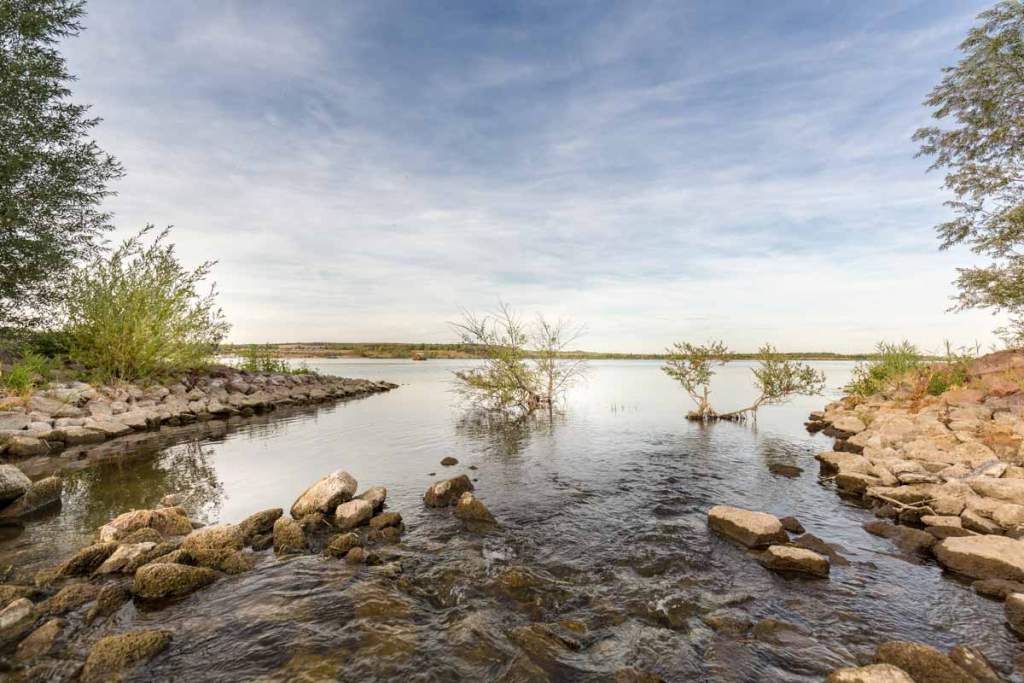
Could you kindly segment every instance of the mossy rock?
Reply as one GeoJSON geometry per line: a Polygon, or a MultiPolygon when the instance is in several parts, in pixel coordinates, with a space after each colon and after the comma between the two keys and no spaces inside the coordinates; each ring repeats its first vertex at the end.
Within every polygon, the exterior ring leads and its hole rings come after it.
{"type": "Polygon", "coordinates": [[[359,535],[353,532],[336,535],[327,546],[326,551],[331,556],[340,558],[346,556],[351,549],[362,546],[363,542],[359,535]]]}
{"type": "Polygon", "coordinates": [[[86,661],[81,680],[86,683],[115,680],[119,680],[121,673],[143,662],[151,659],[166,649],[172,639],[169,632],[158,630],[148,630],[110,636],[100,639],[93,647],[86,661]]]}
{"type": "Polygon", "coordinates": [[[55,574],[56,578],[72,576],[85,576],[92,573],[115,552],[119,544],[115,542],[103,542],[94,544],[83,548],[59,566],[55,574]]]}
{"type": "Polygon", "coordinates": [[[54,595],[39,604],[38,610],[41,615],[57,615],[66,613],[96,599],[100,591],[98,586],[90,583],[80,582],[66,585],[54,595]]]}
{"type": "Polygon", "coordinates": [[[135,574],[133,589],[135,595],[144,599],[158,599],[185,596],[216,581],[218,577],[217,573],[207,568],[169,563],[153,563],[141,567],[135,574]]]}
{"type": "Polygon", "coordinates": [[[216,570],[229,574],[240,574],[252,570],[255,566],[255,559],[251,554],[225,548],[197,548],[183,551],[186,555],[184,564],[189,564],[216,570]]]}

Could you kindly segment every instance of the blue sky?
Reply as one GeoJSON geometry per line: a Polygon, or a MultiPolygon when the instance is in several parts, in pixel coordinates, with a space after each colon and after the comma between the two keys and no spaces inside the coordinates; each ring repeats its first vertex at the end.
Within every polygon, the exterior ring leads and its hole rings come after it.
{"type": "Polygon", "coordinates": [[[389,2],[187,2],[91,0],[84,33],[64,46],[78,82],[74,93],[105,119],[96,136],[128,169],[109,204],[123,235],[146,223],[171,224],[183,260],[218,259],[215,275],[236,341],[448,341],[460,307],[484,311],[503,299],[523,311],[571,317],[588,329],[581,346],[598,350],[657,351],[676,339],[722,338],[741,351],[770,340],[782,349],[863,350],[883,339],[908,338],[931,350],[944,341],[990,343],[995,320],[985,312],[948,314],[955,268],[973,263],[968,252],[938,252],[933,225],[947,216],[939,174],[927,175],[910,137],[930,116],[921,104],[985,2],[389,2]]]}

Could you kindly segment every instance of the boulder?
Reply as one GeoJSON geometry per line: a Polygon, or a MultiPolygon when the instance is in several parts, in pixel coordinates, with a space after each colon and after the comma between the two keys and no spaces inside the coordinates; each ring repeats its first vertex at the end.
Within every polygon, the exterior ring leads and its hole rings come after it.
{"type": "Polygon", "coordinates": [[[890,664],[874,664],[869,666],[843,668],[832,672],[826,679],[825,683],[915,683],[914,679],[901,669],[890,664]]]}
{"type": "Polygon", "coordinates": [[[798,547],[782,545],[771,545],[760,557],[760,563],[769,570],[780,572],[795,572],[823,578],[828,578],[830,566],[828,559],[810,550],[798,547]]]}
{"type": "Polygon", "coordinates": [[[1007,596],[1004,606],[1005,613],[1008,624],[1013,631],[1020,637],[1024,637],[1024,593],[1014,593],[1007,596]]]}
{"type": "Polygon", "coordinates": [[[15,457],[24,458],[47,454],[50,448],[47,442],[42,439],[30,436],[13,436],[8,439],[6,443],[6,452],[10,455],[15,457]]]}
{"type": "Polygon", "coordinates": [[[0,646],[9,644],[18,640],[31,629],[36,617],[33,603],[28,598],[19,598],[0,610],[0,646]]]}
{"type": "Polygon", "coordinates": [[[447,467],[456,465],[460,462],[455,457],[447,456],[440,461],[440,464],[447,467]]]}
{"type": "Polygon", "coordinates": [[[712,529],[737,541],[748,547],[762,547],[788,542],[788,536],[778,518],[772,515],[719,504],[708,511],[708,524],[712,529]]]}
{"type": "Polygon", "coordinates": [[[132,427],[120,422],[109,420],[101,420],[93,422],[86,427],[88,429],[101,433],[105,439],[115,438],[129,434],[133,432],[132,427]]]}
{"type": "Polygon", "coordinates": [[[6,504],[11,502],[25,494],[31,486],[32,482],[20,469],[12,465],[6,464],[0,465],[0,505],[6,504]]]}
{"type": "Polygon", "coordinates": [[[300,523],[293,519],[282,517],[274,522],[273,531],[273,547],[276,552],[304,552],[306,549],[306,542],[305,533],[300,523]]]}
{"type": "Polygon", "coordinates": [[[791,533],[798,534],[803,534],[806,530],[800,522],[795,516],[789,516],[780,518],[780,522],[785,530],[791,533]]]}
{"type": "Polygon", "coordinates": [[[362,541],[358,534],[349,531],[349,533],[341,534],[333,538],[327,546],[326,551],[329,555],[340,558],[346,556],[354,548],[362,547],[362,541]]]}
{"type": "Polygon", "coordinates": [[[971,585],[975,592],[981,595],[994,598],[1003,601],[1012,593],[1024,593],[1024,583],[1015,581],[1010,581],[1002,579],[981,579],[973,582],[971,585]]]}
{"type": "Polygon", "coordinates": [[[10,430],[14,431],[26,429],[32,421],[29,415],[20,411],[6,411],[0,411],[0,430],[10,430]]]}
{"type": "Polygon", "coordinates": [[[387,495],[387,489],[382,486],[375,486],[368,489],[364,492],[358,495],[357,498],[369,501],[373,507],[374,511],[380,510],[384,505],[387,495]]]}
{"type": "Polygon", "coordinates": [[[28,491],[21,497],[0,511],[0,519],[11,519],[24,516],[50,506],[60,503],[63,486],[62,478],[55,476],[50,476],[32,483],[28,491]]]}
{"type": "Polygon", "coordinates": [[[869,461],[861,455],[845,452],[830,451],[821,453],[815,456],[820,463],[823,470],[832,472],[863,473],[868,473],[871,469],[869,461]]]}
{"type": "Polygon", "coordinates": [[[255,513],[251,515],[238,524],[238,528],[242,536],[244,545],[251,545],[255,539],[271,532],[275,523],[283,514],[282,508],[274,508],[255,513]]]}
{"type": "Polygon", "coordinates": [[[967,481],[975,493],[981,496],[1006,501],[1012,503],[1024,504],[1024,479],[1007,479],[988,477],[981,477],[967,481]]]}
{"type": "Polygon", "coordinates": [[[933,550],[940,564],[951,570],[970,577],[980,579],[1003,579],[1013,581],[1024,581],[1024,541],[1012,539],[1003,536],[985,535],[948,538],[936,544],[933,550]]]}
{"type": "Polygon", "coordinates": [[[46,622],[19,643],[15,653],[15,659],[21,662],[28,662],[48,654],[52,648],[65,623],[62,619],[54,618],[46,622]]]}
{"type": "Polygon", "coordinates": [[[148,559],[153,559],[159,555],[150,555],[157,546],[156,542],[141,542],[130,544],[121,544],[96,570],[96,574],[125,573],[132,573],[148,559]]]}
{"type": "Polygon", "coordinates": [[[995,669],[980,650],[974,647],[962,645],[957,645],[949,651],[949,658],[958,666],[974,677],[980,683],[1003,683],[1004,679],[995,669]]]}
{"type": "Polygon", "coordinates": [[[838,418],[832,422],[832,428],[837,431],[848,434],[856,434],[862,432],[867,428],[862,420],[851,415],[838,418]]]}
{"type": "Polygon", "coordinates": [[[83,619],[88,626],[98,619],[103,618],[115,613],[124,604],[131,599],[131,594],[125,582],[105,584],[97,595],[95,604],[88,611],[83,619]]]}
{"type": "Polygon", "coordinates": [[[74,610],[83,605],[96,599],[100,588],[94,584],[86,582],[68,583],[55,594],[38,605],[37,612],[41,615],[58,615],[74,610]]]}
{"type": "Polygon", "coordinates": [[[334,526],[341,530],[347,530],[355,528],[367,522],[373,514],[373,506],[369,501],[361,499],[355,499],[338,505],[335,511],[333,521],[334,526]]]}
{"type": "Polygon", "coordinates": [[[217,578],[217,574],[208,568],[169,563],[151,563],[138,569],[135,575],[133,593],[140,598],[153,599],[180,597],[189,594],[214,582],[217,578]]]}
{"type": "Polygon", "coordinates": [[[143,528],[151,528],[165,536],[177,536],[189,534],[193,530],[191,522],[181,508],[159,508],[151,510],[134,510],[120,515],[99,529],[99,537],[101,541],[116,541],[130,533],[143,528]]]}
{"type": "Polygon", "coordinates": [[[966,509],[960,515],[962,527],[968,530],[976,532],[979,534],[992,534],[999,535],[1002,531],[1002,527],[995,522],[979,514],[976,509],[966,509]]]}
{"type": "Polygon", "coordinates": [[[492,524],[497,523],[492,514],[483,502],[476,498],[473,493],[467,491],[460,496],[455,511],[455,516],[465,521],[492,524]]]}
{"type": "Polygon", "coordinates": [[[56,439],[62,442],[67,446],[82,445],[101,443],[106,440],[106,436],[101,432],[92,430],[85,427],[71,426],[67,426],[53,431],[56,439]]]}
{"type": "Polygon", "coordinates": [[[244,545],[244,534],[238,525],[228,524],[218,524],[200,528],[193,531],[186,536],[182,542],[181,549],[188,551],[199,549],[221,549],[240,550],[244,545]]]}
{"type": "Polygon", "coordinates": [[[240,574],[251,570],[256,566],[255,557],[251,554],[228,548],[209,548],[202,547],[189,550],[182,550],[183,555],[180,559],[185,563],[219,571],[231,575],[240,574]]]}
{"type": "Polygon", "coordinates": [[[292,518],[297,519],[316,512],[329,514],[340,504],[351,499],[357,489],[357,482],[349,473],[343,470],[339,470],[323,477],[300,495],[293,505],[290,511],[292,518]]]}
{"type": "Polygon", "coordinates": [[[948,656],[929,646],[917,643],[901,641],[889,641],[879,646],[876,652],[876,658],[879,662],[893,665],[908,673],[914,681],[927,681],[931,683],[977,683],[973,677],[954,663],[948,656]]]}
{"type": "Polygon", "coordinates": [[[57,578],[75,576],[86,576],[91,574],[105,562],[118,548],[118,544],[113,542],[101,542],[83,548],[70,558],[64,561],[57,569],[55,576],[57,578]]]}
{"type": "Polygon", "coordinates": [[[424,503],[430,507],[446,507],[457,504],[459,498],[463,493],[473,490],[473,486],[467,475],[462,475],[433,484],[424,495],[424,503]]]}
{"type": "Polygon", "coordinates": [[[147,630],[107,636],[99,640],[92,648],[86,660],[81,679],[85,683],[96,683],[103,681],[122,680],[122,674],[138,664],[151,659],[165,650],[171,641],[171,636],[169,632],[157,630],[147,630]]]}
{"type": "Polygon", "coordinates": [[[936,537],[923,530],[896,525],[880,520],[873,520],[864,524],[863,528],[870,533],[891,540],[904,551],[924,554],[936,544],[936,537]]]}
{"type": "Polygon", "coordinates": [[[398,526],[402,524],[402,517],[400,513],[396,512],[385,512],[372,517],[369,522],[370,529],[381,529],[387,527],[398,526]]]}

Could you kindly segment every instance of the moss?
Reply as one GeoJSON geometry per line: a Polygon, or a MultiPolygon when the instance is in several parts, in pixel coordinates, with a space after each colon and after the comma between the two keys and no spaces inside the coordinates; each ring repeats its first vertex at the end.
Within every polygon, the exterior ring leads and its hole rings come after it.
{"type": "Polygon", "coordinates": [[[300,552],[306,550],[306,541],[305,534],[301,525],[294,520],[282,517],[275,522],[273,528],[273,545],[276,552],[300,552]]]}
{"type": "Polygon", "coordinates": [[[86,661],[81,680],[88,682],[111,680],[117,674],[137,664],[150,659],[162,652],[170,644],[171,636],[169,632],[157,630],[126,633],[103,638],[94,645],[86,661]]]}
{"type": "Polygon", "coordinates": [[[93,584],[83,582],[66,585],[62,589],[39,605],[39,612],[43,615],[53,615],[62,614],[73,610],[95,599],[99,592],[99,587],[93,584]]]}
{"type": "Polygon", "coordinates": [[[225,548],[197,548],[183,551],[191,561],[186,563],[221,571],[230,574],[239,574],[252,570],[255,565],[255,558],[250,554],[225,548]]]}
{"type": "Polygon", "coordinates": [[[89,575],[99,567],[117,548],[119,544],[112,542],[106,543],[97,543],[84,548],[60,565],[56,573],[56,577],[89,575]]]}
{"type": "Polygon", "coordinates": [[[95,603],[85,616],[85,622],[88,626],[98,619],[112,614],[131,598],[130,592],[125,584],[117,583],[105,585],[100,591],[95,603]]]}
{"type": "Polygon", "coordinates": [[[329,544],[326,550],[329,555],[336,557],[344,557],[351,549],[362,546],[362,541],[359,535],[350,531],[349,533],[341,534],[333,538],[329,544]]]}
{"type": "Polygon", "coordinates": [[[217,579],[217,574],[210,569],[170,563],[154,563],[141,567],[135,574],[133,592],[138,596],[145,599],[153,599],[184,596],[212,583],[217,579]]]}

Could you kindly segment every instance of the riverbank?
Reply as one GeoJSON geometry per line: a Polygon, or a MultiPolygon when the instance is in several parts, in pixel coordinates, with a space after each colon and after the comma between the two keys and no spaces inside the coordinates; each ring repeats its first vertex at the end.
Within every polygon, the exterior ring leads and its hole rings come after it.
{"type": "MultiPolygon", "coordinates": [[[[879,519],[863,525],[867,532],[890,540],[897,552],[934,560],[954,578],[969,583],[981,599],[1003,601],[1007,627],[1024,639],[1024,359],[1024,354],[1006,351],[982,357],[968,366],[968,383],[937,396],[916,396],[899,389],[893,395],[868,397],[847,396],[812,414],[806,426],[811,432],[821,431],[835,439],[833,451],[818,454],[821,470],[839,494],[871,508],[879,519]]],[[[879,650],[878,660],[910,671],[922,661],[968,675],[936,650],[917,648],[918,664],[899,661],[879,650]]],[[[838,677],[834,680],[875,680],[838,677]]],[[[1024,669],[1024,661],[1017,660],[1018,670],[1024,669]]]]}

